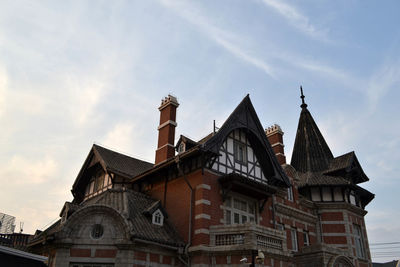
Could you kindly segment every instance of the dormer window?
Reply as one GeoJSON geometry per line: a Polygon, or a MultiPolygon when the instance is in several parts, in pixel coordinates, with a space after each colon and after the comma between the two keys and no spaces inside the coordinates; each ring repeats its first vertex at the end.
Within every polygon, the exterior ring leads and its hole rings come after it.
{"type": "Polygon", "coordinates": [[[178,148],[178,153],[181,153],[185,151],[185,143],[183,142],[181,142],[178,148]]]}
{"type": "Polygon", "coordinates": [[[158,209],[153,213],[152,218],[152,222],[153,224],[162,226],[163,224],[164,217],[161,211],[159,210],[161,209],[158,209]]]}

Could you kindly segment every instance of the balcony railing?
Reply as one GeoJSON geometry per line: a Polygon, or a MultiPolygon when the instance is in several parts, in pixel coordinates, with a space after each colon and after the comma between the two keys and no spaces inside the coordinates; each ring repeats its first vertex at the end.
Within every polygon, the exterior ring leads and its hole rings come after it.
{"type": "Polygon", "coordinates": [[[257,225],[253,223],[247,223],[245,224],[224,225],[210,226],[210,245],[218,250],[227,250],[262,249],[260,250],[271,252],[269,253],[283,254],[287,254],[286,235],[284,231],[282,231],[257,225]]]}

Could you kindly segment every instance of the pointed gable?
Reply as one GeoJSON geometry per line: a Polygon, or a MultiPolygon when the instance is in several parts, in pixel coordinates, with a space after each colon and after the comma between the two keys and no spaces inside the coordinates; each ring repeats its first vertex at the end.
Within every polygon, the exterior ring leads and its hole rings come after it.
{"type": "Polygon", "coordinates": [[[210,151],[218,154],[221,147],[231,133],[238,129],[246,134],[246,137],[258,160],[262,170],[269,183],[274,184],[289,185],[290,182],[277,160],[253,106],[248,94],[235,109],[217,132],[202,144],[202,148],[206,151],[210,151]]]}
{"type": "MultiPolygon", "coordinates": [[[[147,162],[130,157],[95,144],[94,143],[72,187],[72,193],[78,203],[82,201],[87,187],[93,175],[101,169],[104,174],[112,173],[120,176],[129,179],[153,167],[152,163],[147,162]]],[[[107,177],[108,180],[112,178],[107,177]]]]}

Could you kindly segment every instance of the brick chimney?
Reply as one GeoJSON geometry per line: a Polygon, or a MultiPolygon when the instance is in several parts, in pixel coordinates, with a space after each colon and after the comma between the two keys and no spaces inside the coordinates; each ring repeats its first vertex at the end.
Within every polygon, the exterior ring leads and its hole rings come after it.
{"type": "Polygon", "coordinates": [[[179,105],[176,97],[169,95],[163,99],[159,108],[160,112],[160,123],[158,127],[159,134],[158,137],[158,144],[156,152],[155,160],[155,164],[158,164],[170,158],[174,157],[175,153],[174,143],[175,133],[175,127],[177,126],[176,119],[176,110],[179,105]]]}
{"type": "Polygon", "coordinates": [[[276,124],[275,124],[266,129],[265,132],[270,143],[276,156],[278,161],[280,165],[286,164],[286,158],[284,154],[284,150],[283,137],[284,132],[282,131],[280,126],[276,124]]]}

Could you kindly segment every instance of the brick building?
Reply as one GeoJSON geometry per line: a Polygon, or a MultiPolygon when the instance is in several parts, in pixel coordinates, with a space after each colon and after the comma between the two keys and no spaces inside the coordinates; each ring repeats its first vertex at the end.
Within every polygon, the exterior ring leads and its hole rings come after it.
{"type": "Polygon", "coordinates": [[[335,158],[310,114],[302,94],[301,111],[291,163],[287,165],[284,152],[283,132],[277,124],[264,130],[248,95],[244,98],[221,127],[199,141],[195,141],[182,135],[175,145],[176,112],[179,105],[175,97],[169,96],[161,101],[158,144],[154,164],[129,157],[97,145],[93,146],[72,187],[73,202],[66,202],[60,214],[60,220],[33,238],[30,244],[32,251],[49,256],[49,265],[70,267],[99,266],[245,266],[257,260],[257,266],[372,266],[364,219],[366,206],[375,196],[357,184],[368,181],[353,151],[335,158]]]}

